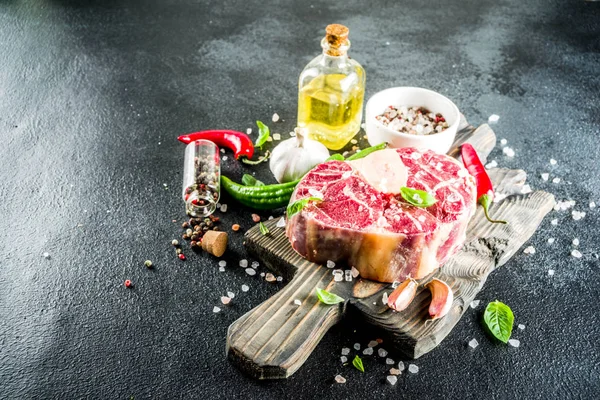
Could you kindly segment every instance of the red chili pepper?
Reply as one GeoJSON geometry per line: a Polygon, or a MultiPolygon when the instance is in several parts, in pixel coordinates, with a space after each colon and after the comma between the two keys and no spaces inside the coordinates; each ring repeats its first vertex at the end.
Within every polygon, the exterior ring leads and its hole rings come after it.
{"type": "Polygon", "coordinates": [[[178,255],[179,259],[184,260],[186,260],[186,258],[184,254],[182,253],[178,255]]]}
{"type": "Polygon", "coordinates": [[[183,135],[178,137],[178,140],[186,144],[188,144],[196,140],[205,139],[213,142],[219,146],[231,149],[234,153],[234,156],[237,160],[240,156],[245,156],[249,159],[252,158],[254,151],[254,146],[249,136],[242,132],[230,130],[207,130],[183,135]]]}
{"type": "Polygon", "coordinates": [[[489,216],[488,211],[493,199],[494,195],[493,187],[490,179],[474,148],[471,144],[466,143],[461,146],[461,154],[464,165],[470,174],[476,179],[477,185],[477,200],[483,207],[486,218],[493,223],[501,223],[505,224],[508,222],[501,220],[492,220],[489,216]]]}
{"type": "Polygon", "coordinates": [[[132,282],[129,280],[125,280],[124,285],[128,288],[132,287],[132,282]]]}

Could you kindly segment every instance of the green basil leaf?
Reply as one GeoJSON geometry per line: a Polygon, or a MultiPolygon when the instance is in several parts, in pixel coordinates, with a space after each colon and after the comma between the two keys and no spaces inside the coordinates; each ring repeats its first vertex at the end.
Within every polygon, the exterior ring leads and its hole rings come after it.
{"type": "Polygon", "coordinates": [[[494,301],[489,303],[484,312],[484,320],[491,333],[502,342],[507,343],[511,336],[514,320],[514,315],[510,307],[503,303],[498,301],[494,301]]]}
{"type": "Polygon", "coordinates": [[[247,186],[264,186],[265,184],[261,181],[257,180],[256,178],[251,175],[247,174],[244,174],[242,178],[242,183],[247,186]]]}
{"type": "Polygon", "coordinates": [[[345,301],[344,299],[337,295],[326,291],[322,289],[318,288],[316,288],[316,293],[318,298],[321,302],[326,304],[331,305],[337,304],[345,301]]]}
{"type": "Polygon", "coordinates": [[[264,155],[259,157],[256,161],[250,160],[245,157],[240,157],[241,161],[246,164],[251,165],[257,165],[268,160],[271,154],[268,150],[267,150],[264,155]]]}
{"type": "Polygon", "coordinates": [[[437,201],[434,197],[425,191],[420,190],[407,187],[400,188],[400,193],[404,200],[413,205],[419,207],[428,207],[436,203],[437,201]]]}
{"type": "Polygon", "coordinates": [[[262,235],[266,236],[270,234],[270,232],[267,227],[266,227],[262,221],[260,222],[259,223],[259,228],[262,235]]]}
{"type": "Polygon", "coordinates": [[[270,135],[270,131],[268,127],[263,123],[260,121],[256,121],[256,123],[259,129],[259,135],[255,143],[255,147],[258,147],[262,149],[262,147],[264,144],[268,139],[270,135]]]}
{"type": "Polygon", "coordinates": [[[341,154],[337,153],[332,155],[325,160],[325,162],[334,160],[343,161],[345,160],[344,156],[341,154]]]}
{"type": "Polygon", "coordinates": [[[308,198],[300,199],[289,205],[288,206],[286,212],[287,210],[287,217],[289,218],[294,215],[301,211],[310,201],[322,201],[322,199],[317,197],[310,197],[308,198]]]}
{"type": "Polygon", "coordinates": [[[364,373],[365,371],[362,360],[358,355],[356,355],[352,362],[352,365],[358,370],[364,373]]]}

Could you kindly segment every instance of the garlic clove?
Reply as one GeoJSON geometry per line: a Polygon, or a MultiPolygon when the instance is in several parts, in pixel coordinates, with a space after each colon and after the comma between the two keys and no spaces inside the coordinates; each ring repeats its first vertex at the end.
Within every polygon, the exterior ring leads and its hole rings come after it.
{"type": "Polygon", "coordinates": [[[438,279],[434,278],[425,286],[430,290],[432,298],[429,308],[429,313],[432,320],[440,318],[446,315],[450,311],[453,301],[453,293],[448,284],[438,279]]]}
{"type": "Polygon", "coordinates": [[[401,311],[407,308],[413,300],[416,294],[416,290],[418,286],[417,282],[411,278],[408,278],[397,287],[388,297],[387,305],[391,308],[396,311],[401,311]]]}

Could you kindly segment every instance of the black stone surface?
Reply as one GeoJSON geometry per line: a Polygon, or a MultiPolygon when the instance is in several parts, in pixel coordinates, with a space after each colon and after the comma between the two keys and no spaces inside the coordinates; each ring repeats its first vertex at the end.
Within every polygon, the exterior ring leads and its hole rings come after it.
{"type": "MultiPolygon", "coordinates": [[[[257,398],[600,398],[600,391],[598,210],[588,208],[589,201],[600,202],[598,133],[600,124],[600,3],[579,1],[349,1],[345,2],[221,1],[28,1],[0,1],[0,399],[69,398],[118,399],[257,398]],[[329,332],[303,367],[287,381],[257,382],[244,376],[224,358],[226,326],[283,287],[247,275],[236,263],[245,256],[240,233],[233,233],[225,272],[219,272],[216,259],[184,248],[189,260],[178,261],[170,242],[179,236],[184,213],[180,190],[184,146],[174,139],[182,133],[208,128],[247,129],[259,118],[285,136],[295,125],[297,78],[302,68],[318,52],[325,25],[333,21],[350,26],[353,56],[367,69],[367,96],[390,86],[411,85],[432,88],[452,98],[473,125],[482,124],[491,113],[501,115],[494,129],[517,152],[513,159],[504,156],[499,145],[490,156],[502,166],[527,170],[531,186],[577,202],[573,209],[551,213],[529,243],[537,249],[533,256],[519,252],[506,266],[492,275],[481,294],[482,306],[469,311],[440,347],[416,362],[420,373],[401,375],[395,387],[385,384],[387,366],[378,356],[364,357],[365,374],[339,362],[341,348],[375,339],[379,333],[347,321],[329,332]],[[497,298],[509,304],[525,330],[515,329],[513,337],[522,341],[519,349],[497,344],[487,337],[480,322],[484,304],[497,298]],[[213,310],[228,289],[237,294],[231,305],[216,315],[213,310]],[[581,259],[570,256],[574,237],[580,238],[581,259]],[[586,211],[584,219],[574,222],[571,210],[586,211]],[[332,382],[336,373],[348,378],[343,386],[332,382]],[[466,344],[474,337],[481,345],[473,351],[466,344]],[[156,268],[148,271],[142,262],[151,258],[156,268]],[[269,123],[274,111],[283,118],[279,123],[269,123]],[[134,281],[134,289],[123,287],[125,278],[134,281]],[[550,173],[550,182],[540,179],[543,172],[550,173]],[[250,286],[250,292],[241,292],[242,283],[250,286]]],[[[223,196],[230,209],[222,216],[224,228],[238,222],[245,230],[253,225],[249,212],[223,196]]],[[[272,183],[267,166],[244,168],[228,154],[222,172],[237,179],[247,170],[272,183]]]]}

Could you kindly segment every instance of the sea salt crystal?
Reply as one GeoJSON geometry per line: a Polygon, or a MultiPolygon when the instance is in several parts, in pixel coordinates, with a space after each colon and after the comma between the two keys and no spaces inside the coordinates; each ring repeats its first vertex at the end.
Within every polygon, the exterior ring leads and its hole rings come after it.
{"type": "Polygon", "coordinates": [[[249,286],[248,286],[244,284],[241,286],[241,290],[244,292],[248,292],[249,290],[249,286]]]}
{"type": "Polygon", "coordinates": [[[249,136],[252,132],[252,128],[247,128],[246,132],[249,136]]]}
{"type": "Polygon", "coordinates": [[[228,157],[227,156],[223,156],[221,159],[224,161],[227,161],[228,159],[228,157]]]}
{"type": "Polygon", "coordinates": [[[535,254],[536,251],[534,247],[533,246],[529,246],[524,249],[523,253],[528,254],[535,254]]]}
{"type": "Polygon", "coordinates": [[[503,146],[507,144],[507,139],[504,138],[500,140],[501,145],[503,146]]]}
{"type": "Polygon", "coordinates": [[[276,140],[277,141],[281,140],[281,135],[278,133],[274,133],[273,136],[273,140],[276,140]]]}
{"type": "Polygon", "coordinates": [[[361,347],[359,343],[355,343],[354,346],[353,346],[355,350],[360,350],[360,346],[361,347]]]}
{"type": "Polygon", "coordinates": [[[373,348],[371,347],[375,347],[380,343],[376,340],[373,340],[368,343],[368,347],[373,348]]]}
{"type": "Polygon", "coordinates": [[[251,268],[246,268],[245,271],[248,275],[253,276],[256,274],[256,270],[255,270],[251,268]]]}
{"type": "Polygon", "coordinates": [[[390,375],[400,375],[401,373],[401,371],[399,369],[395,368],[391,368],[389,371],[390,375]]]}
{"type": "Polygon", "coordinates": [[[579,246],[580,243],[578,238],[574,238],[572,242],[573,245],[575,246],[579,246]]]}
{"type": "Polygon", "coordinates": [[[336,375],[334,379],[335,379],[336,383],[341,384],[347,383],[346,382],[346,378],[344,378],[344,377],[340,375],[336,375]]]}
{"type": "Polygon", "coordinates": [[[231,302],[231,298],[226,296],[221,296],[221,302],[225,305],[229,304],[231,302]]]}
{"type": "Polygon", "coordinates": [[[596,205],[594,201],[593,201],[589,203],[589,208],[592,209],[596,207],[596,205]]]}
{"type": "Polygon", "coordinates": [[[573,220],[580,220],[585,217],[586,213],[584,212],[580,212],[575,210],[573,211],[572,212],[572,216],[573,220]]]}
{"type": "Polygon", "coordinates": [[[547,240],[548,244],[553,244],[555,242],[555,238],[550,238],[547,240]]]}
{"type": "Polygon", "coordinates": [[[532,190],[529,184],[526,184],[522,186],[521,191],[522,194],[527,194],[532,192],[532,190]]]}
{"type": "Polygon", "coordinates": [[[281,282],[283,281],[283,277],[281,276],[277,276],[276,280],[277,282],[281,282]]]}
{"type": "Polygon", "coordinates": [[[346,282],[351,282],[353,277],[352,278],[352,274],[350,270],[345,270],[344,273],[344,278],[346,282]]]}
{"type": "Polygon", "coordinates": [[[497,116],[499,115],[493,114],[489,116],[488,121],[490,123],[496,123],[499,119],[501,117],[497,116]]]}
{"type": "Polygon", "coordinates": [[[479,345],[478,341],[474,338],[468,342],[469,347],[472,347],[470,348],[475,349],[479,345]]]}
{"type": "Polygon", "coordinates": [[[213,313],[219,313],[221,310],[222,309],[216,306],[214,306],[213,311],[213,313]]]}
{"type": "Polygon", "coordinates": [[[386,379],[389,384],[394,385],[396,384],[398,379],[397,377],[393,375],[388,375],[386,379]]]}
{"type": "Polygon", "coordinates": [[[409,364],[408,371],[412,373],[418,373],[419,371],[419,367],[414,364],[409,364]]]}
{"type": "Polygon", "coordinates": [[[251,264],[251,268],[256,269],[259,267],[259,262],[257,261],[253,261],[251,264]]]}
{"type": "Polygon", "coordinates": [[[505,199],[509,195],[502,193],[500,193],[496,192],[493,199],[493,203],[497,203],[505,199]]]}
{"type": "Polygon", "coordinates": [[[243,259],[239,261],[239,266],[243,268],[246,268],[248,265],[248,261],[245,259],[243,259]]]}
{"type": "Polygon", "coordinates": [[[380,357],[386,357],[388,353],[385,349],[381,348],[378,351],[379,358],[380,357]]]}
{"type": "Polygon", "coordinates": [[[224,260],[220,260],[222,261],[219,261],[218,265],[221,267],[225,267],[227,264],[228,263],[224,260]]]}
{"type": "Polygon", "coordinates": [[[525,329],[525,325],[523,324],[519,324],[518,327],[520,330],[524,330],[525,329]]]}
{"type": "Polygon", "coordinates": [[[394,364],[394,360],[390,358],[386,358],[386,364],[388,365],[392,365],[394,364]]]}
{"type": "Polygon", "coordinates": [[[295,305],[300,306],[301,306],[302,302],[298,299],[295,299],[294,302],[295,305]]]}
{"type": "Polygon", "coordinates": [[[549,173],[543,173],[542,172],[541,177],[543,181],[548,181],[549,177],[549,173]]]}
{"type": "Polygon", "coordinates": [[[276,113],[274,113],[272,117],[272,121],[275,122],[279,121],[280,118],[278,114],[276,113]]]}
{"type": "Polygon", "coordinates": [[[334,274],[334,281],[337,282],[342,282],[344,279],[342,274],[334,274]]]}
{"type": "Polygon", "coordinates": [[[221,266],[220,268],[219,266],[219,271],[221,272],[225,272],[225,267],[221,266]]]}
{"type": "Polygon", "coordinates": [[[354,266],[352,267],[351,268],[351,274],[353,278],[357,278],[359,276],[359,272],[354,266]]]}
{"type": "Polygon", "coordinates": [[[276,281],[276,277],[271,273],[267,273],[265,276],[265,280],[268,282],[274,282],[276,281]]]}
{"type": "Polygon", "coordinates": [[[551,270],[548,270],[548,275],[550,276],[554,276],[555,271],[553,269],[549,269],[551,270]]]}
{"type": "Polygon", "coordinates": [[[355,139],[353,139],[349,142],[352,144],[356,144],[359,142],[355,139]]]}
{"type": "Polygon", "coordinates": [[[551,219],[551,224],[555,226],[558,225],[558,219],[553,219],[552,221],[551,219]]]}
{"type": "Polygon", "coordinates": [[[47,252],[45,252],[41,255],[45,258],[48,259],[50,258],[50,254],[47,252]]]}
{"type": "Polygon", "coordinates": [[[260,276],[264,278],[265,276],[265,272],[261,272],[260,275],[260,276]]]}
{"type": "Polygon", "coordinates": [[[520,341],[517,339],[511,339],[507,342],[513,347],[518,348],[520,345],[520,341]]]}
{"type": "Polygon", "coordinates": [[[484,168],[489,169],[496,168],[498,165],[498,163],[494,160],[484,166],[486,167],[484,168]]]}
{"type": "Polygon", "coordinates": [[[404,371],[405,369],[405,365],[403,361],[399,361],[398,364],[398,368],[400,371],[404,371]]]}
{"type": "Polygon", "coordinates": [[[230,291],[227,291],[227,296],[233,299],[235,297],[235,293],[230,291]]]}
{"type": "Polygon", "coordinates": [[[227,204],[222,204],[220,208],[220,211],[224,213],[225,212],[227,211],[227,204]]]}
{"type": "Polygon", "coordinates": [[[559,177],[555,177],[554,179],[553,177],[552,183],[556,184],[560,183],[561,179],[559,177]]]}
{"type": "Polygon", "coordinates": [[[373,353],[373,348],[369,347],[363,350],[363,354],[366,355],[372,355],[373,353]]]}
{"type": "Polygon", "coordinates": [[[350,352],[350,348],[344,347],[346,348],[342,348],[341,353],[343,355],[348,355],[350,352]]]}
{"type": "Polygon", "coordinates": [[[348,360],[346,356],[342,356],[341,355],[340,360],[342,363],[346,363],[348,360]]]}
{"type": "Polygon", "coordinates": [[[382,296],[382,302],[385,306],[387,304],[388,300],[388,293],[386,292],[384,292],[382,296]]]}
{"type": "Polygon", "coordinates": [[[550,164],[552,165],[556,165],[557,163],[558,162],[554,159],[550,159],[550,164]]]}
{"type": "Polygon", "coordinates": [[[572,249],[571,255],[576,258],[580,258],[582,257],[582,253],[579,250],[575,249],[573,251],[572,249]]]}
{"type": "Polygon", "coordinates": [[[508,147],[504,147],[502,151],[508,157],[514,157],[515,155],[515,153],[513,149],[507,146],[508,147]]]}
{"type": "Polygon", "coordinates": [[[330,260],[328,260],[326,264],[328,269],[329,267],[330,269],[334,268],[336,264],[334,264],[336,263],[330,260]]]}
{"type": "Polygon", "coordinates": [[[474,300],[470,303],[470,307],[474,309],[478,307],[480,303],[480,300],[474,300]]]}
{"type": "Polygon", "coordinates": [[[286,222],[284,217],[281,217],[278,222],[277,221],[276,227],[280,228],[284,228],[286,226],[286,222]]]}

